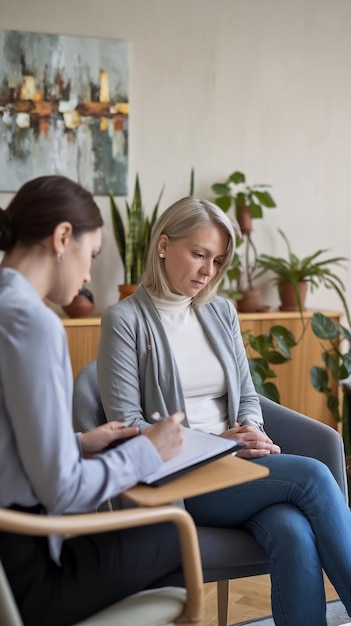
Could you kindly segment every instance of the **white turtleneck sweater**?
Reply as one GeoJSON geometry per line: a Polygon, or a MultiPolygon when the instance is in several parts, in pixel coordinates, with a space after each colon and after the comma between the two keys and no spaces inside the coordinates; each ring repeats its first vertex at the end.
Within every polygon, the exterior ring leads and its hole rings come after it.
{"type": "Polygon", "coordinates": [[[163,325],[176,360],[183,389],[187,416],[189,423],[192,428],[217,434],[223,433],[227,429],[226,398],[227,388],[223,369],[191,305],[191,298],[175,294],[169,293],[166,300],[152,296],[152,300],[159,313],[163,325]]]}

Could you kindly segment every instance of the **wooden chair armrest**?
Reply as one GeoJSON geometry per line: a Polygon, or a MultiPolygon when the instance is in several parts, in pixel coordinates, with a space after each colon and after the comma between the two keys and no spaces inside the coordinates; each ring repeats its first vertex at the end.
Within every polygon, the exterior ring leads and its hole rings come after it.
{"type": "Polygon", "coordinates": [[[179,535],[187,599],[185,611],[185,616],[188,621],[200,624],[202,617],[202,608],[203,580],[198,539],[195,525],[191,517],[185,510],[173,505],[154,508],[135,508],[103,513],[94,513],[59,516],[51,516],[31,514],[7,509],[0,509],[0,530],[14,533],[43,536],[52,534],[67,535],[82,535],[168,522],[172,522],[176,525],[179,535]]]}

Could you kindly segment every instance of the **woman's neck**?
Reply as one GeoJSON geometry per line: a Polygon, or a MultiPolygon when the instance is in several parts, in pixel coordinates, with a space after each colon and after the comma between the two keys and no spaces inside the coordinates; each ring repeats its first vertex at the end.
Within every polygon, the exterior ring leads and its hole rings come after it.
{"type": "Polygon", "coordinates": [[[192,303],[192,298],[187,296],[182,295],[173,293],[171,291],[167,291],[167,293],[163,297],[159,297],[149,293],[152,300],[157,309],[162,310],[175,310],[179,311],[184,310],[190,307],[192,303]]]}

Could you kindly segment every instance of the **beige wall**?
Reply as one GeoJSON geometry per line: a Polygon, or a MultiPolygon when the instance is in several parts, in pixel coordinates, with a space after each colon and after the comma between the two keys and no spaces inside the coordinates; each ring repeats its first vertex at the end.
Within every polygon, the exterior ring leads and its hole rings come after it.
{"type": "MultiPolygon", "coordinates": [[[[259,252],[284,253],[283,243],[276,230],[278,226],[287,233],[297,254],[306,255],[320,248],[330,248],[332,252],[350,257],[351,190],[351,0],[173,0],[62,0],[55,2],[40,0],[0,0],[0,28],[129,39],[130,45],[130,185],[139,171],[145,204],[151,208],[162,185],[166,186],[161,208],[188,193],[191,166],[196,170],[196,194],[211,197],[210,185],[237,169],[244,171],[251,182],[270,183],[279,208],[266,211],[264,220],[255,222],[255,239],[259,252]]],[[[97,197],[106,222],[103,253],[95,263],[91,288],[95,296],[98,312],[116,299],[117,285],[122,279],[122,269],[111,232],[108,203],[106,197],[97,197]]],[[[339,308],[338,299],[323,289],[308,297],[308,307],[339,308]]],[[[276,291],[266,287],[265,304],[277,305],[276,291]]],[[[351,306],[351,272],[339,273],[347,286],[351,306]]],[[[5,207],[11,195],[0,193],[0,205],[5,207]]]]}

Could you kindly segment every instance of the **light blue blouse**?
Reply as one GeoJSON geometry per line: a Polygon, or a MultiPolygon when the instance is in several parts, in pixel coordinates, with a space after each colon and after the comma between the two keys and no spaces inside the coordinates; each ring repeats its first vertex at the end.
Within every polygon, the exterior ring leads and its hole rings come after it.
{"type": "MultiPolygon", "coordinates": [[[[92,459],[82,459],[78,434],[74,434],[72,427],[72,374],[65,331],[59,317],[44,304],[30,283],[17,271],[7,268],[0,268],[0,506],[5,507],[15,504],[29,507],[41,503],[50,514],[57,514],[92,511],[103,502],[128,488],[159,467],[162,461],[156,449],[146,437],[141,436],[92,459]]],[[[53,553],[57,561],[59,550],[58,544],[53,553]]]]}

